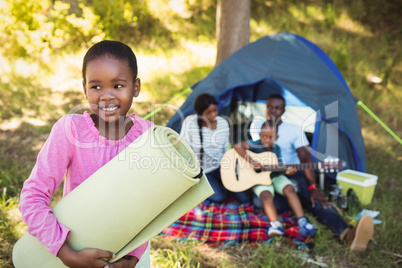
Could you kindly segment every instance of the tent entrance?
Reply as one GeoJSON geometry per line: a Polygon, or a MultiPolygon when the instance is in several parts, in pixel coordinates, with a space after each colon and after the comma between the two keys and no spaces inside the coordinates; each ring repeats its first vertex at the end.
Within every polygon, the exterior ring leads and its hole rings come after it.
{"type": "MultiPolygon", "coordinates": [[[[258,133],[254,131],[250,131],[250,125],[253,120],[265,120],[266,104],[261,102],[255,103],[251,102],[239,101],[235,110],[232,111],[228,117],[229,123],[232,128],[232,140],[243,141],[246,139],[251,139],[255,140],[259,139],[258,133]]],[[[286,106],[282,119],[285,122],[291,123],[300,126],[304,131],[310,143],[312,142],[312,136],[315,131],[316,120],[317,114],[312,108],[307,106],[303,107],[297,106],[286,106]]]]}
{"type": "Polygon", "coordinates": [[[266,116],[266,99],[273,94],[280,94],[285,97],[286,105],[285,112],[282,117],[283,121],[300,126],[306,134],[311,144],[312,135],[315,131],[317,112],[300,100],[292,93],[268,77],[267,79],[250,85],[246,85],[234,88],[225,92],[222,96],[226,101],[230,92],[230,105],[226,104],[221,111],[221,115],[226,116],[232,129],[231,142],[233,143],[252,138],[254,140],[259,139],[258,134],[253,131],[250,132],[250,125],[253,119],[260,120],[265,120],[266,116]]]}

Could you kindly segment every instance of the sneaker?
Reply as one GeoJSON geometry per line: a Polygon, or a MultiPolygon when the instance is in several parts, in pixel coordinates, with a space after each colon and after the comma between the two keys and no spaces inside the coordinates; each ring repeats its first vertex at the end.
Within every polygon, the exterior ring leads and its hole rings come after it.
{"type": "Polygon", "coordinates": [[[285,230],[284,228],[280,226],[275,226],[277,227],[270,226],[268,229],[268,236],[277,236],[284,235],[282,234],[286,231],[285,230]]]}
{"type": "Polygon", "coordinates": [[[299,232],[303,235],[307,237],[311,237],[314,236],[317,230],[317,227],[314,225],[308,222],[306,218],[303,217],[298,219],[298,224],[299,232]]]}
{"type": "Polygon", "coordinates": [[[351,228],[347,233],[345,237],[345,239],[351,251],[357,252],[361,252],[366,250],[368,242],[370,241],[374,233],[374,225],[373,220],[370,216],[366,215],[365,215],[361,217],[361,218],[356,226],[356,227],[351,228]]]}

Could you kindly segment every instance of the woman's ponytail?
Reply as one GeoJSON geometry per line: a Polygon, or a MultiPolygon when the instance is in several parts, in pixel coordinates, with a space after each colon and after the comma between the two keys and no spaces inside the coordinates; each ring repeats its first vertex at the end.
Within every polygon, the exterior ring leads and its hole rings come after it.
{"type": "Polygon", "coordinates": [[[199,129],[200,141],[201,145],[200,152],[200,162],[202,166],[202,163],[204,154],[203,143],[202,128],[203,118],[202,113],[211,105],[218,105],[218,103],[215,98],[211,95],[207,93],[203,93],[205,94],[200,94],[196,99],[194,104],[194,108],[197,114],[197,121],[199,129]]]}

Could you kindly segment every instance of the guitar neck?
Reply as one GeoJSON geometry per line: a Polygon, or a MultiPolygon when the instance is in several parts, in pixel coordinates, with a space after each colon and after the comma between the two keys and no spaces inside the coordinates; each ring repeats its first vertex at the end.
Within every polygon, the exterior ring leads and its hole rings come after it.
{"type": "Polygon", "coordinates": [[[286,168],[292,167],[298,170],[315,169],[320,169],[321,167],[321,162],[309,162],[311,163],[306,163],[281,165],[280,164],[276,165],[264,165],[262,171],[271,171],[276,172],[285,171],[288,169],[286,168]]]}

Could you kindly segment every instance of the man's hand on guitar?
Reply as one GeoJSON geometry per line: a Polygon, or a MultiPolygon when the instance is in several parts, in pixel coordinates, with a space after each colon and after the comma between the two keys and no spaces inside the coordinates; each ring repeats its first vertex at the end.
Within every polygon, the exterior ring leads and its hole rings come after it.
{"type": "Polygon", "coordinates": [[[318,189],[313,189],[309,191],[310,197],[310,199],[312,203],[312,207],[315,207],[315,200],[316,200],[322,204],[320,205],[324,208],[328,208],[326,207],[329,206],[328,202],[324,194],[318,189]]]}
{"type": "Polygon", "coordinates": [[[285,172],[286,175],[292,175],[296,173],[297,171],[298,170],[293,167],[288,167],[286,171],[285,172]]]}
{"type": "Polygon", "coordinates": [[[263,168],[262,164],[259,162],[254,160],[251,162],[252,168],[253,166],[254,171],[259,172],[261,172],[263,168]]]}

